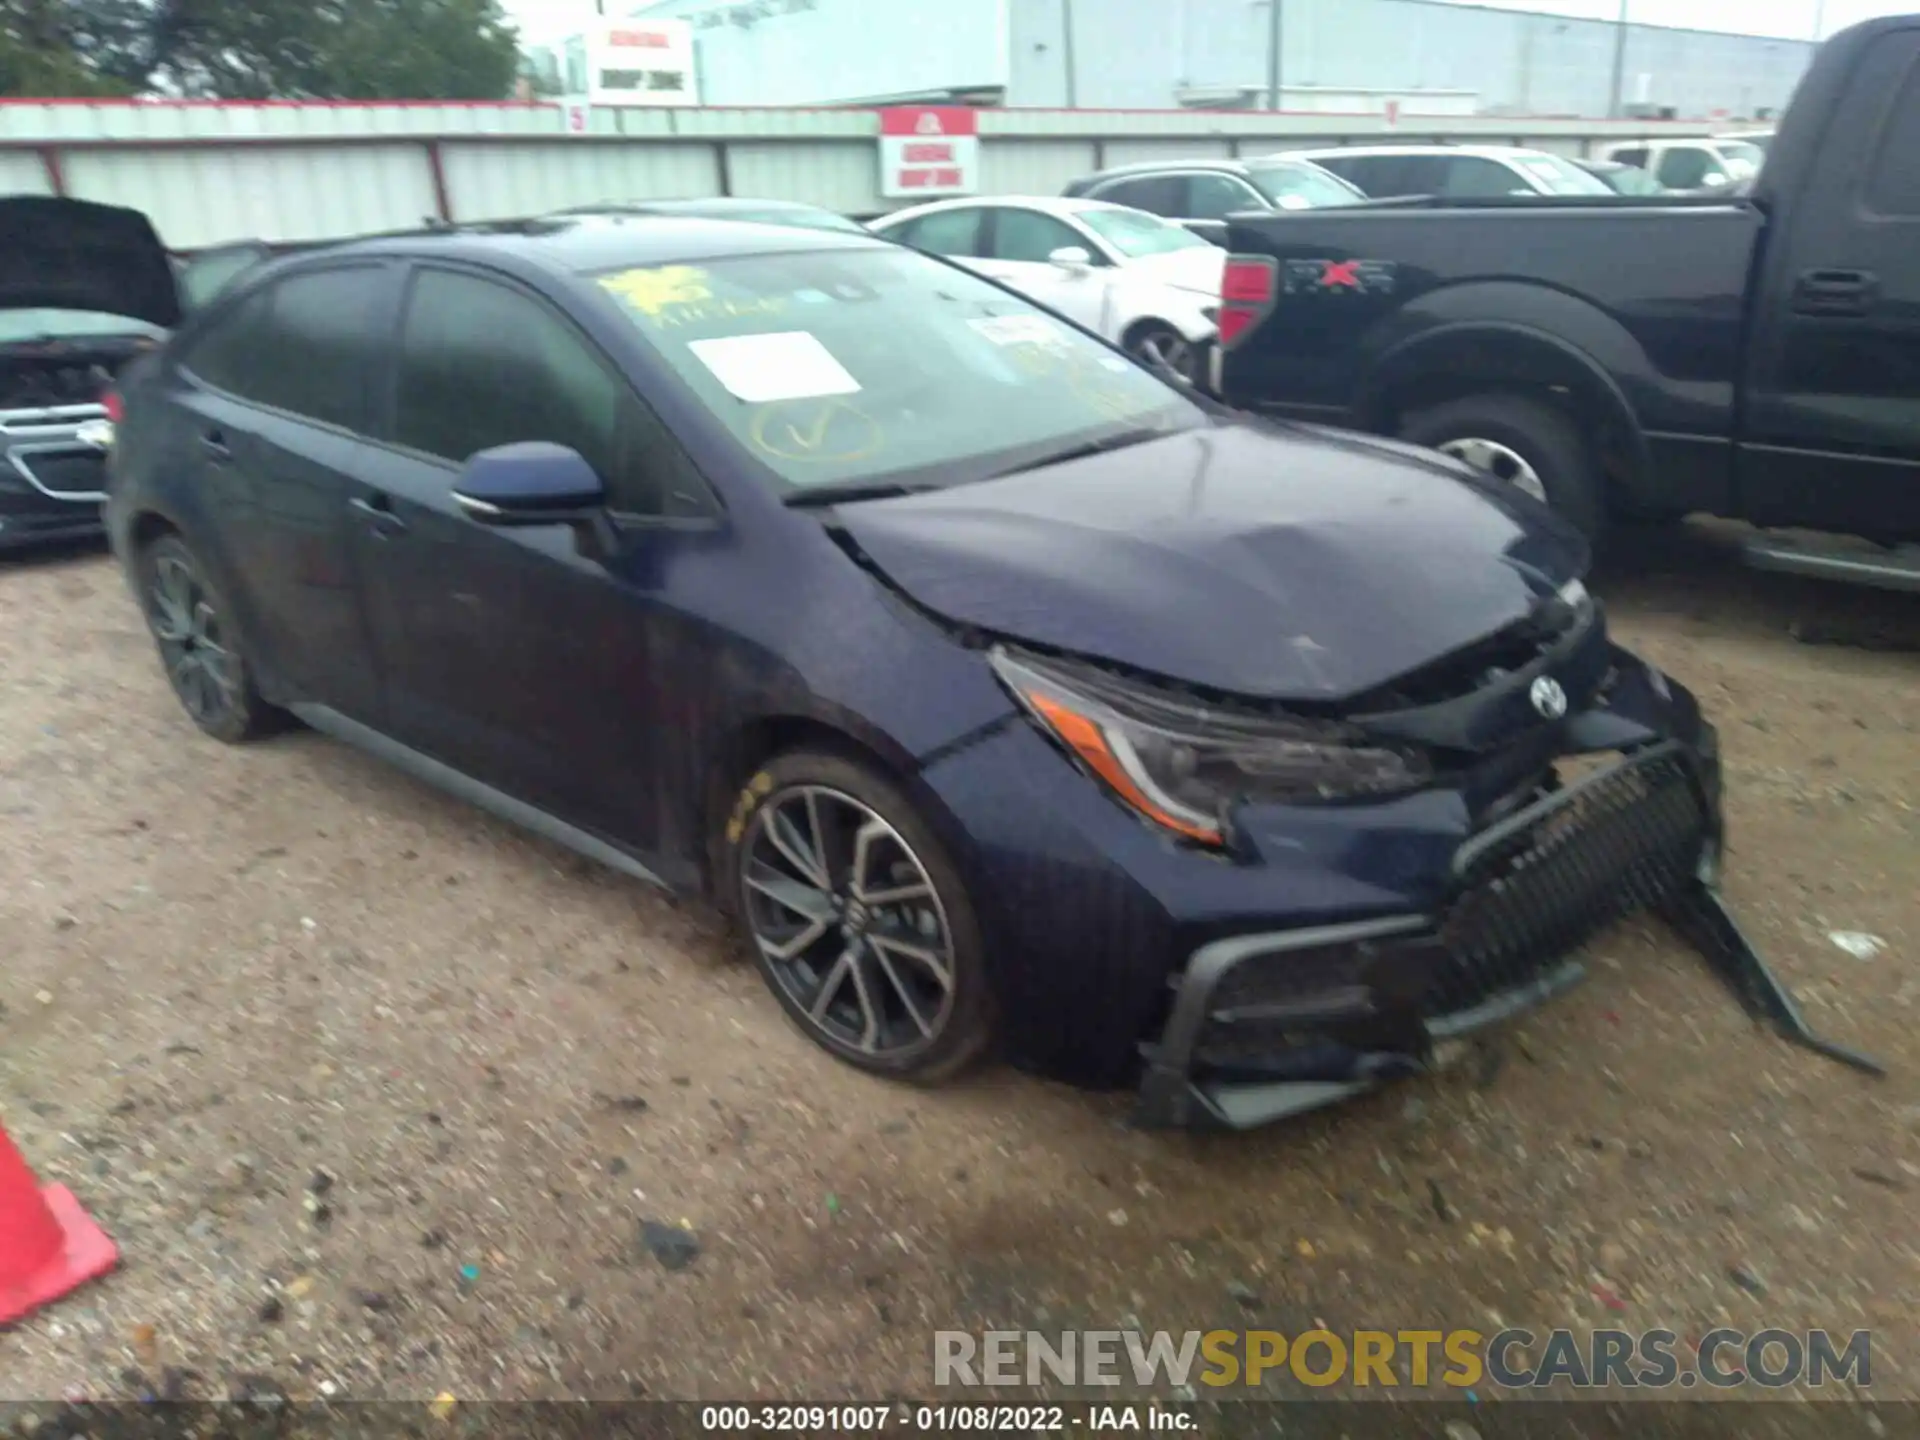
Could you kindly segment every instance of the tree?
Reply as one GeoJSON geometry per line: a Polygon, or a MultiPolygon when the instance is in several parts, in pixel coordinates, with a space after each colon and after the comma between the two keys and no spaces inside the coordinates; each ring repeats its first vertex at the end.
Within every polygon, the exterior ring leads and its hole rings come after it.
{"type": "Polygon", "coordinates": [[[66,85],[66,93],[88,93],[87,84],[125,91],[240,99],[500,99],[509,95],[518,62],[517,35],[494,0],[73,0],[0,0],[0,67],[17,51],[12,69],[0,68],[0,92],[53,94],[46,85],[66,85]]]}

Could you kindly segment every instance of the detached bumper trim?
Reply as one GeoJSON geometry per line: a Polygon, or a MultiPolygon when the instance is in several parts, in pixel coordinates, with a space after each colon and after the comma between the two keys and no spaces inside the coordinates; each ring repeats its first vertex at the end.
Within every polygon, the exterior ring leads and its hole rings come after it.
{"type": "MultiPolygon", "coordinates": [[[[1210,1127],[1239,1128],[1263,1122],[1230,1120],[1216,1101],[1195,1084],[1192,1076],[1195,1054],[1214,994],[1230,969],[1253,957],[1413,937],[1432,932],[1429,918],[1411,914],[1341,925],[1231,937],[1206,945],[1193,954],[1180,980],[1172,1012],[1158,1043],[1151,1047],[1140,1091],[1135,1123],[1152,1128],[1210,1127]]],[[[1292,1082],[1248,1087],[1262,1091],[1312,1091],[1325,1096],[1267,1115],[1270,1119],[1332,1102],[1369,1087],[1363,1082],[1317,1084],[1292,1082]]]]}

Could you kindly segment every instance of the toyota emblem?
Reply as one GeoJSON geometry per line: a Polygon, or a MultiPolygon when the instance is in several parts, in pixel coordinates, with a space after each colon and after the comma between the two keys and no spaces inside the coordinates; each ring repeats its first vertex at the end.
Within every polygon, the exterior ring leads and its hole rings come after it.
{"type": "Polygon", "coordinates": [[[1532,705],[1541,716],[1548,720],[1556,720],[1564,716],[1568,707],[1567,696],[1562,686],[1550,676],[1541,676],[1533,682],[1529,694],[1532,705]]]}

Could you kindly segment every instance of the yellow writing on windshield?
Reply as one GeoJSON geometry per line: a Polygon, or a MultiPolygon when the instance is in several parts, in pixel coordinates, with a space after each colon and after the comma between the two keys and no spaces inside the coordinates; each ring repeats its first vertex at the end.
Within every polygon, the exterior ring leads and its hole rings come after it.
{"type": "Polygon", "coordinates": [[[676,304],[655,314],[654,318],[659,325],[669,328],[741,318],[776,314],[785,308],[785,301],[780,297],[757,297],[742,300],[712,299],[676,304]]]}
{"type": "Polygon", "coordinates": [[[656,319],[669,307],[707,302],[713,298],[707,272],[697,267],[682,265],[636,268],[601,278],[599,283],[628,306],[656,319]]]}
{"type": "Polygon", "coordinates": [[[758,407],[749,423],[749,437],[754,446],[769,456],[797,463],[848,462],[866,459],[885,448],[885,434],[878,422],[852,403],[838,396],[817,400],[775,402],[758,407]]]}

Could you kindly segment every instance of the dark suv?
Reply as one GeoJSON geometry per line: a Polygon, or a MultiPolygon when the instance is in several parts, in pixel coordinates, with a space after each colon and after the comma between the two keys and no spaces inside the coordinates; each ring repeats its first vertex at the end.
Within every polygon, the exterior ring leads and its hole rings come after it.
{"type": "Polygon", "coordinates": [[[1311,209],[1358,204],[1367,198],[1358,188],[1311,161],[1273,156],[1239,160],[1208,160],[1139,163],[1110,168],[1071,182],[1062,194],[1125,205],[1177,221],[1215,244],[1224,243],[1227,215],[1238,212],[1311,209]]]}

